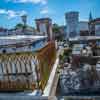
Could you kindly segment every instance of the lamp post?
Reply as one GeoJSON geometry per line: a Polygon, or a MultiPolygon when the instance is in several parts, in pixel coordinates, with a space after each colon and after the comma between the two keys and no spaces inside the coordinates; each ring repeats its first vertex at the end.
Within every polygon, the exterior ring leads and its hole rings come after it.
{"type": "Polygon", "coordinates": [[[22,15],[21,17],[23,24],[23,32],[25,32],[25,30],[27,22],[27,15],[22,15]]]}

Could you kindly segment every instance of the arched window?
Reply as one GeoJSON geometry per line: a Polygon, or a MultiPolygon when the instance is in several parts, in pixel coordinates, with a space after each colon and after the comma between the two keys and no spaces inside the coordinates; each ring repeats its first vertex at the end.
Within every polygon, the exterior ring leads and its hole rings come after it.
{"type": "Polygon", "coordinates": [[[3,53],[5,54],[7,52],[6,49],[3,49],[2,52],[3,53]]]}

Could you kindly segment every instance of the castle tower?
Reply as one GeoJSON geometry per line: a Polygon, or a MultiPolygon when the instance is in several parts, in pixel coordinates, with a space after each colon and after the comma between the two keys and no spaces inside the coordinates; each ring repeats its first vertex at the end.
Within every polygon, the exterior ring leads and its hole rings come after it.
{"type": "Polygon", "coordinates": [[[95,26],[94,21],[92,15],[92,13],[90,11],[89,18],[89,34],[90,36],[94,36],[95,34],[95,26]]]}

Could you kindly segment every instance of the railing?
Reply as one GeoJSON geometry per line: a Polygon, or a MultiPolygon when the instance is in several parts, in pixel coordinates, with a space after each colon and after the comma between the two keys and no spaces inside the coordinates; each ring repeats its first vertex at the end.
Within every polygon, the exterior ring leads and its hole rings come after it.
{"type": "Polygon", "coordinates": [[[51,70],[56,58],[56,52],[55,43],[53,42],[49,42],[51,43],[47,43],[49,44],[43,48],[39,51],[38,52],[37,57],[39,64],[38,62],[39,66],[38,72],[40,73],[39,77],[40,75],[39,80],[40,78],[39,85],[42,90],[43,89],[44,89],[45,86],[48,80],[51,70]]]}
{"type": "Polygon", "coordinates": [[[4,54],[0,54],[0,90],[8,91],[9,90],[15,91],[28,90],[34,90],[35,88],[39,88],[43,90],[48,80],[51,70],[56,58],[56,53],[55,44],[54,42],[50,42],[43,48],[38,51],[39,52],[34,53],[30,52],[22,53],[4,54]]]}

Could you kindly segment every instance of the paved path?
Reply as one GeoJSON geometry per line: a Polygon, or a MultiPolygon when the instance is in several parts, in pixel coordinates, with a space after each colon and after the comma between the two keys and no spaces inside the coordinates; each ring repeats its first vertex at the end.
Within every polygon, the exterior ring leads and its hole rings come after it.
{"type": "Polygon", "coordinates": [[[36,96],[31,95],[22,93],[0,93],[0,100],[48,100],[48,97],[36,96]]]}

